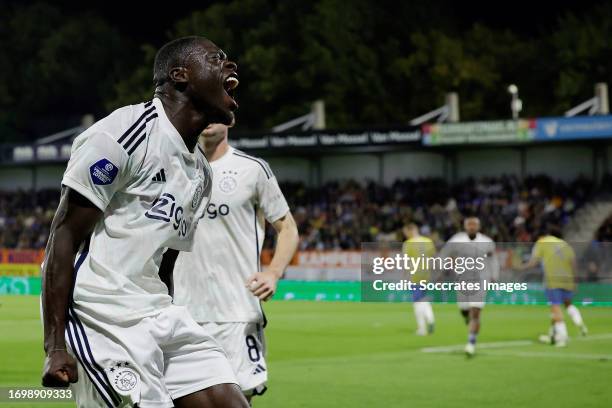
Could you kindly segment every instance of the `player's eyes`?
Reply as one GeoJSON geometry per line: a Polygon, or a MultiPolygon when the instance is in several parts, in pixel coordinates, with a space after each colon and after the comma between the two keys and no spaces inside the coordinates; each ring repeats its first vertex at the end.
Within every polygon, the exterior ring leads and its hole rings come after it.
{"type": "Polygon", "coordinates": [[[226,58],[225,54],[221,51],[220,51],[211,55],[211,59],[215,61],[223,60],[226,58]]]}

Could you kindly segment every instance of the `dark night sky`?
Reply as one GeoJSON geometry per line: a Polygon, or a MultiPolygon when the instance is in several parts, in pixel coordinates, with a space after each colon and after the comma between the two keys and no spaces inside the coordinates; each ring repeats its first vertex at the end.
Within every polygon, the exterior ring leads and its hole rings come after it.
{"type": "MultiPolygon", "coordinates": [[[[560,15],[567,11],[578,14],[601,2],[590,0],[557,0],[553,3],[535,0],[529,1],[520,0],[510,1],[497,0],[488,2],[482,2],[459,0],[434,0],[433,3],[447,3],[448,15],[452,16],[458,27],[469,27],[477,21],[491,27],[506,28],[526,36],[535,35],[554,26],[560,15]]],[[[67,14],[79,14],[87,10],[103,16],[107,21],[138,42],[149,42],[158,45],[166,39],[165,33],[175,21],[186,16],[193,10],[204,9],[213,3],[223,3],[223,1],[206,0],[194,1],[185,0],[173,2],[154,1],[146,2],[125,0],[121,2],[96,0],[82,1],[57,0],[51,3],[59,7],[67,14]]],[[[3,0],[15,4],[33,3],[36,1],[22,0],[3,0]]],[[[351,1],[346,1],[348,7],[351,1]]]]}

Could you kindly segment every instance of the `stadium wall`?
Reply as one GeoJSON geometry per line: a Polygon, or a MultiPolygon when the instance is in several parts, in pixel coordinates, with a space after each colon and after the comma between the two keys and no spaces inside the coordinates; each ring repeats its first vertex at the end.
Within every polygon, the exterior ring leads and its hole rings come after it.
{"type": "Polygon", "coordinates": [[[526,174],[549,174],[561,180],[571,180],[580,175],[588,177],[593,177],[594,173],[594,151],[587,147],[573,146],[545,146],[540,147],[533,147],[526,150],[526,174]]]}
{"type": "Polygon", "coordinates": [[[33,173],[34,175],[33,169],[27,168],[5,168],[0,171],[0,189],[7,191],[13,191],[21,189],[35,188],[33,173]]]}
{"type": "Polygon", "coordinates": [[[309,160],[300,158],[279,158],[276,157],[268,159],[269,164],[277,178],[282,181],[301,182],[307,185],[312,185],[316,184],[317,175],[316,174],[316,169],[313,162],[309,160]]]}
{"type": "Polygon", "coordinates": [[[0,171],[0,190],[7,191],[15,191],[21,189],[48,189],[59,188],[64,170],[65,170],[65,164],[59,165],[52,165],[25,167],[18,167],[2,168],[0,171]]]}
{"type": "MultiPolygon", "coordinates": [[[[512,175],[521,176],[545,174],[554,179],[569,181],[581,174],[589,178],[599,179],[603,173],[612,173],[612,161],[607,159],[612,156],[612,144],[600,145],[573,144],[508,147],[434,148],[428,151],[419,149],[370,153],[352,153],[297,155],[262,155],[269,163],[280,181],[302,182],[310,186],[315,186],[331,181],[350,179],[361,181],[370,180],[390,185],[397,179],[435,177],[444,178],[452,182],[469,177],[512,175]]],[[[0,168],[0,190],[58,188],[66,165],[60,162],[56,164],[17,166],[5,166],[0,168]]]]}
{"type": "Polygon", "coordinates": [[[430,177],[445,178],[445,173],[446,167],[444,155],[438,153],[418,152],[409,152],[405,153],[392,153],[386,154],[382,157],[383,163],[382,180],[387,185],[392,184],[395,180],[405,178],[426,178],[430,177]]]}
{"type": "Polygon", "coordinates": [[[465,151],[457,154],[457,160],[458,178],[461,179],[469,177],[498,176],[506,174],[518,175],[521,174],[521,151],[517,149],[508,148],[504,149],[473,151],[465,151]]]}

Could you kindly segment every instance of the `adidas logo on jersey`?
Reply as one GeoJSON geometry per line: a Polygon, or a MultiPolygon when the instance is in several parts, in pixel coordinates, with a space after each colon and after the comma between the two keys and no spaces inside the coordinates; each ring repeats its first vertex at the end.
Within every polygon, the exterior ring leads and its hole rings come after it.
{"type": "Polygon", "coordinates": [[[261,364],[257,364],[256,368],[255,369],[252,374],[254,375],[260,373],[264,372],[267,370],[261,364]]]}
{"type": "Polygon", "coordinates": [[[155,176],[152,179],[153,182],[166,182],[166,178],[164,169],[163,168],[158,172],[157,172],[155,176]]]}

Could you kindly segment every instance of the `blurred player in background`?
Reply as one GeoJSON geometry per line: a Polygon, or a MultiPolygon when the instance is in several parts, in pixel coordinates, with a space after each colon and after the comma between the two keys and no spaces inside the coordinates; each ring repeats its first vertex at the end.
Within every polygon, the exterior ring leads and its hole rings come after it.
{"type": "MultiPolygon", "coordinates": [[[[485,258],[486,271],[468,270],[457,275],[457,279],[468,282],[479,282],[482,287],[483,279],[490,279],[497,274],[499,267],[495,253],[495,244],[493,240],[480,232],[481,225],[478,217],[472,216],[464,218],[464,231],[456,234],[451,238],[438,255],[443,258],[450,256],[457,258],[485,258]]],[[[481,291],[457,293],[457,302],[462,316],[468,326],[468,341],[464,350],[469,358],[475,354],[477,339],[480,329],[480,322],[481,312],[485,305],[486,292],[483,287],[481,291]]]]}
{"type": "MultiPolygon", "coordinates": [[[[418,226],[412,222],[403,226],[403,233],[406,239],[403,245],[403,252],[411,258],[430,258],[434,256],[437,251],[433,242],[430,238],[420,235],[418,226]]],[[[417,324],[417,328],[416,335],[423,336],[433,333],[435,321],[432,305],[427,296],[427,292],[417,288],[412,291],[414,312],[417,324]]],[[[431,273],[425,266],[411,274],[411,281],[417,283],[422,280],[430,281],[431,277],[431,273]]]]}
{"type": "Polygon", "coordinates": [[[213,170],[212,198],[200,228],[196,232],[194,252],[178,256],[176,269],[175,302],[187,306],[198,323],[220,342],[228,355],[242,391],[249,400],[256,395],[260,395],[266,390],[267,370],[263,332],[266,322],[260,303],[271,298],[298,245],[298,231],[286,201],[270,168],[264,160],[246,154],[228,145],[228,126],[214,123],[205,129],[201,138],[205,153],[213,170]],[[262,272],[260,262],[260,256],[265,234],[266,220],[272,224],[277,233],[277,241],[274,255],[269,266],[262,272]]]}
{"type": "Polygon", "coordinates": [[[544,272],[545,292],[551,307],[551,314],[552,322],[549,334],[540,336],[540,341],[560,347],[566,346],[568,338],[568,333],[562,312],[561,305],[565,305],[567,311],[575,325],[580,329],[582,335],[587,335],[587,328],[578,309],[572,303],[573,292],[576,287],[575,279],[576,273],[576,258],[574,250],[567,242],[560,238],[560,232],[557,226],[548,225],[546,234],[540,237],[535,244],[529,261],[519,267],[520,270],[530,269],[541,263],[544,272]]]}

